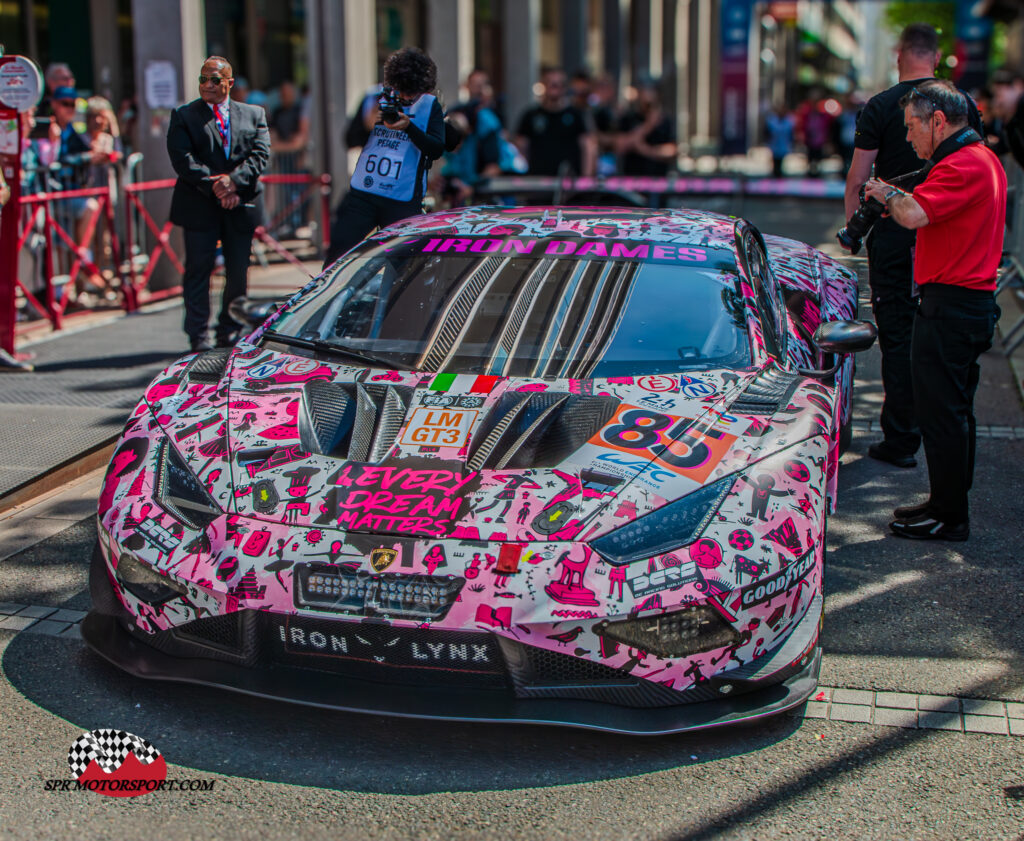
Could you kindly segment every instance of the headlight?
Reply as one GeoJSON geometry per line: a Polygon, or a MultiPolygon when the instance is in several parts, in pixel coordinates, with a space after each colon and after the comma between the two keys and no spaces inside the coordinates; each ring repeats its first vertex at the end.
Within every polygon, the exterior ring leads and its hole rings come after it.
{"type": "Polygon", "coordinates": [[[649,617],[613,622],[599,623],[594,629],[598,634],[619,643],[648,652],[660,657],[683,657],[733,644],[739,640],[739,633],[723,619],[717,610],[705,604],[701,604],[681,610],[649,617]]]}
{"type": "Polygon", "coordinates": [[[202,531],[222,513],[203,484],[190,469],[184,459],[169,442],[164,441],[161,448],[157,477],[156,500],[166,511],[193,530],[202,531]]]}
{"type": "Polygon", "coordinates": [[[669,552],[693,542],[704,529],[733,485],[735,476],[731,476],[713,483],[590,542],[590,546],[612,565],[620,566],[669,552]]]}
{"type": "Polygon", "coordinates": [[[157,572],[128,553],[122,553],[118,559],[115,574],[118,580],[133,596],[150,605],[158,605],[178,595],[186,593],[185,585],[157,572]]]}

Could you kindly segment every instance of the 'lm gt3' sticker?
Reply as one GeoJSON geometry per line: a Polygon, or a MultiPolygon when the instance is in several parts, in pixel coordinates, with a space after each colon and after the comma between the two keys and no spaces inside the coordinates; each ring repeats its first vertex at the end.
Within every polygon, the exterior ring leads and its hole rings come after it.
{"type": "Polygon", "coordinates": [[[404,445],[438,447],[462,447],[467,441],[478,412],[474,410],[447,408],[416,408],[400,441],[404,445]]]}

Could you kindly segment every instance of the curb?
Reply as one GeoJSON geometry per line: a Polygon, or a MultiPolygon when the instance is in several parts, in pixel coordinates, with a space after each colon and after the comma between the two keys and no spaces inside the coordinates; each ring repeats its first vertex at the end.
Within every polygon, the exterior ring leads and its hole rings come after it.
{"type": "Polygon", "coordinates": [[[109,462],[116,442],[120,436],[120,431],[99,444],[40,475],[20,485],[0,496],[0,513],[10,510],[86,474],[103,467],[109,462]]]}

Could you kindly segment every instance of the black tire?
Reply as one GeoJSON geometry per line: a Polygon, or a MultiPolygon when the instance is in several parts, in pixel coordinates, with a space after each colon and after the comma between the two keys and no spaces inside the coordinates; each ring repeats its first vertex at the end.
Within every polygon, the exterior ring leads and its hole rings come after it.
{"type": "Polygon", "coordinates": [[[123,609],[114,591],[100,547],[98,539],[93,551],[90,567],[89,580],[89,587],[93,605],[93,610],[104,615],[118,616],[123,613],[123,609]]]}
{"type": "Polygon", "coordinates": [[[844,454],[851,446],[853,434],[852,421],[852,415],[841,427],[839,437],[839,455],[844,454]]]}

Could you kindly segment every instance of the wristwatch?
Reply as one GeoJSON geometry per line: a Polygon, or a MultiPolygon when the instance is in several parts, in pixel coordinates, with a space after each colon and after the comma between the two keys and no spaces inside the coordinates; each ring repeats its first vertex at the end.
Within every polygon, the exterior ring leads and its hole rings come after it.
{"type": "Polygon", "coordinates": [[[887,205],[890,201],[890,200],[897,196],[905,195],[904,191],[894,187],[884,195],[884,200],[887,205]]]}

